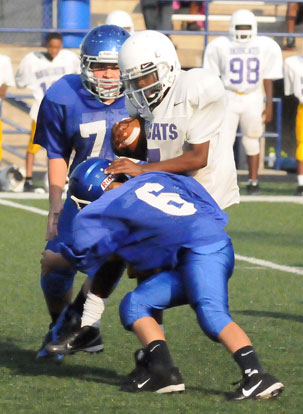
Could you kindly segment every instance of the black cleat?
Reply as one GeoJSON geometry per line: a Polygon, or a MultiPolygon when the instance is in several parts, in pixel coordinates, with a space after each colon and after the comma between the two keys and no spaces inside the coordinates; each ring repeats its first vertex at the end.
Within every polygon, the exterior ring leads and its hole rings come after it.
{"type": "Polygon", "coordinates": [[[298,186],[296,191],[294,195],[297,196],[303,196],[303,186],[298,186]]]}
{"type": "Polygon", "coordinates": [[[70,334],[61,336],[56,340],[49,343],[45,346],[46,351],[52,354],[71,354],[82,351],[91,353],[103,351],[104,347],[102,341],[101,334],[99,329],[91,326],[85,326],[70,334]]]}
{"type": "Polygon", "coordinates": [[[147,369],[148,365],[148,362],[146,350],[142,348],[136,351],[134,355],[135,363],[135,367],[133,371],[127,375],[124,381],[123,380],[123,384],[127,384],[131,382],[143,372],[147,369]]]}
{"type": "Polygon", "coordinates": [[[250,195],[255,195],[259,194],[260,189],[258,184],[254,185],[253,184],[249,184],[246,186],[247,194],[250,195]]]}
{"type": "Polygon", "coordinates": [[[43,340],[42,344],[36,355],[35,359],[38,361],[42,361],[51,360],[59,362],[64,358],[64,356],[60,354],[51,354],[45,350],[45,345],[56,338],[53,335],[53,329],[54,325],[52,322],[49,326],[49,330],[45,336],[43,340]]]}
{"type": "MultiPolygon", "coordinates": [[[[162,367],[151,367],[143,369],[138,372],[137,376],[133,376],[132,380],[127,383],[121,385],[121,390],[127,392],[140,392],[144,391],[160,393],[165,393],[182,392],[185,390],[185,386],[182,377],[178,368],[177,367],[173,367],[169,369],[166,369],[162,367]]],[[[133,373],[133,372],[128,376],[129,378],[133,373]]]]}
{"type": "Polygon", "coordinates": [[[286,42],[286,44],[282,46],[282,50],[295,50],[296,48],[295,42],[295,38],[293,37],[289,37],[286,42]]]}
{"type": "Polygon", "coordinates": [[[232,400],[240,400],[253,399],[260,400],[273,398],[278,396],[284,389],[284,385],[277,379],[273,376],[269,374],[265,373],[261,374],[257,373],[250,376],[245,377],[242,382],[240,386],[233,395],[232,400]]]}
{"type": "Polygon", "coordinates": [[[35,186],[31,181],[25,181],[24,183],[23,192],[35,192],[36,187],[35,186]]]}

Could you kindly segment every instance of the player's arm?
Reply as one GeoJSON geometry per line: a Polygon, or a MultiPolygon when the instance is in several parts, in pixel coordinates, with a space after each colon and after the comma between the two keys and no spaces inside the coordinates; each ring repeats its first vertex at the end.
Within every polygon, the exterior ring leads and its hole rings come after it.
{"type": "Polygon", "coordinates": [[[273,115],[273,100],[272,102],[273,96],[273,84],[272,79],[264,79],[263,82],[266,99],[265,109],[264,110],[262,116],[265,123],[271,122],[273,115]]]}
{"type": "Polygon", "coordinates": [[[48,164],[49,193],[49,209],[47,231],[46,236],[46,240],[52,240],[57,234],[57,227],[60,213],[63,207],[62,195],[66,179],[68,167],[68,161],[62,158],[52,158],[54,159],[49,159],[48,164]]]}
{"type": "Polygon", "coordinates": [[[146,172],[157,171],[164,171],[174,173],[181,173],[198,169],[205,167],[207,165],[209,145],[209,141],[206,142],[192,145],[192,150],[185,153],[177,157],[167,160],[153,163],[143,164],[137,164],[126,158],[116,160],[107,168],[106,173],[111,173],[116,174],[123,173],[128,174],[131,176],[136,176],[146,172]]]}
{"type": "Polygon", "coordinates": [[[0,98],[4,98],[6,96],[7,86],[6,84],[2,84],[0,87],[0,98]]]}

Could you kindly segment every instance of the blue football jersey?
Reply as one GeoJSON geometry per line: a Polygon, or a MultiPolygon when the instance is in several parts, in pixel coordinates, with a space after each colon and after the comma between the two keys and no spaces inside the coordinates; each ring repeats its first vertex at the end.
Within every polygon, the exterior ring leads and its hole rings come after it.
{"type": "Polygon", "coordinates": [[[113,152],[110,138],[112,126],[121,119],[129,117],[128,113],[125,107],[125,98],[121,97],[109,105],[99,101],[83,87],[80,75],[71,74],[64,76],[52,85],[48,90],[40,106],[38,117],[34,143],[40,145],[46,149],[48,158],[61,158],[70,159],[72,152],[74,157],[70,168],[70,172],[81,162],[87,158],[95,156],[112,160],[116,157],[113,152]]]}
{"type": "Polygon", "coordinates": [[[162,172],[152,172],[143,174],[131,179],[120,187],[104,194],[97,200],[84,208],[75,218],[73,225],[73,239],[72,246],[61,245],[61,253],[80,270],[92,276],[112,253],[116,253],[136,268],[142,270],[151,269],[157,267],[174,267],[177,263],[177,255],[181,248],[199,248],[199,252],[206,254],[217,250],[218,246],[222,246],[230,239],[224,229],[228,221],[228,215],[220,209],[216,203],[203,187],[194,178],[162,172]]]}

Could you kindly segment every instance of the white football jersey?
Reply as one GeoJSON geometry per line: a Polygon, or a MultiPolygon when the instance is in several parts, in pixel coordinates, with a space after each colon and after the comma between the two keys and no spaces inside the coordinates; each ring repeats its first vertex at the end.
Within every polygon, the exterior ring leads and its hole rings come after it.
{"type": "Polygon", "coordinates": [[[209,69],[220,76],[226,89],[242,93],[248,93],[262,87],[264,79],[276,79],[283,78],[283,62],[281,48],[274,40],[266,36],[256,36],[249,41],[244,43],[235,42],[231,38],[225,37],[219,37],[210,42],[206,48],[204,58],[204,67],[209,69]]]}
{"type": "Polygon", "coordinates": [[[80,73],[80,59],[74,52],[67,50],[61,50],[53,60],[48,59],[45,52],[32,52],[26,55],[22,60],[18,68],[15,79],[18,88],[28,87],[32,92],[34,97],[34,101],[30,113],[31,118],[36,121],[40,104],[46,91],[51,85],[65,74],[80,73]]]}
{"type": "MultiPolygon", "coordinates": [[[[232,146],[222,140],[221,129],[225,112],[225,93],[223,85],[219,77],[204,69],[193,69],[188,71],[181,71],[173,85],[161,103],[149,114],[141,114],[145,119],[149,162],[156,162],[171,159],[179,156],[191,149],[191,144],[198,144],[210,141],[208,160],[208,165],[203,168],[189,173],[203,185],[216,201],[222,209],[239,202],[239,192],[232,146]]],[[[127,107],[131,116],[137,115],[137,111],[133,108],[128,100],[127,107]]]]}
{"type": "Polygon", "coordinates": [[[284,66],[284,87],[285,95],[289,95],[294,94],[299,100],[302,105],[303,103],[303,55],[298,55],[296,56],[292,56],[285,59],[284,66]]]}
{"type": "Polygon", "coordinates": [[[15,82],[13,70],[11,60],[9,56],[4,55],[0,55],[0,86],[4,84],[8,86],[15,86],[15,82]]]}

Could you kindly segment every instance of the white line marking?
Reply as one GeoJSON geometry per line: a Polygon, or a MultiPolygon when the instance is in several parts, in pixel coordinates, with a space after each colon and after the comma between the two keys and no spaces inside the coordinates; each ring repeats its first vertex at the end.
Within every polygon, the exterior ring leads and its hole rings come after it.
{"type": "Polygon", "coordinates": [[[0,199],[4,198],[7,199],[47,199],[49,198],[49,194],[47,193],[42,194],[38,193],[28,192],[0,192],[0,199]]]}
{"type": "Polygon", "coordinates": [[[241,196],[240,198],[240,202],[287,202],[292,203],[303,204],[303,197],[297,196],[262,196],[258,195],[254,196],[246,195],[248,196],[241,196]]]}
{"type": "Polygon", "coordinates": [[[290,273],[301,275],[303,275],[303,268],[301,269],[297,267],[282,265],[281,265],[268,261],[251,257],[243,256],[236,254],[235,255],[236,260],[243,261],[257,265],[258,265],[285,272],[290,273]]]}
{"type": "Polygon", "coordinates": [[[34,207],[21,205],[21,204],[6,200],[3,199],[2,201],[0,198],[0,204],[7,206],[8,206],[25,210],[38,214],[46,216],[48,215],[48,211],[37,208],[34,207]]]}

